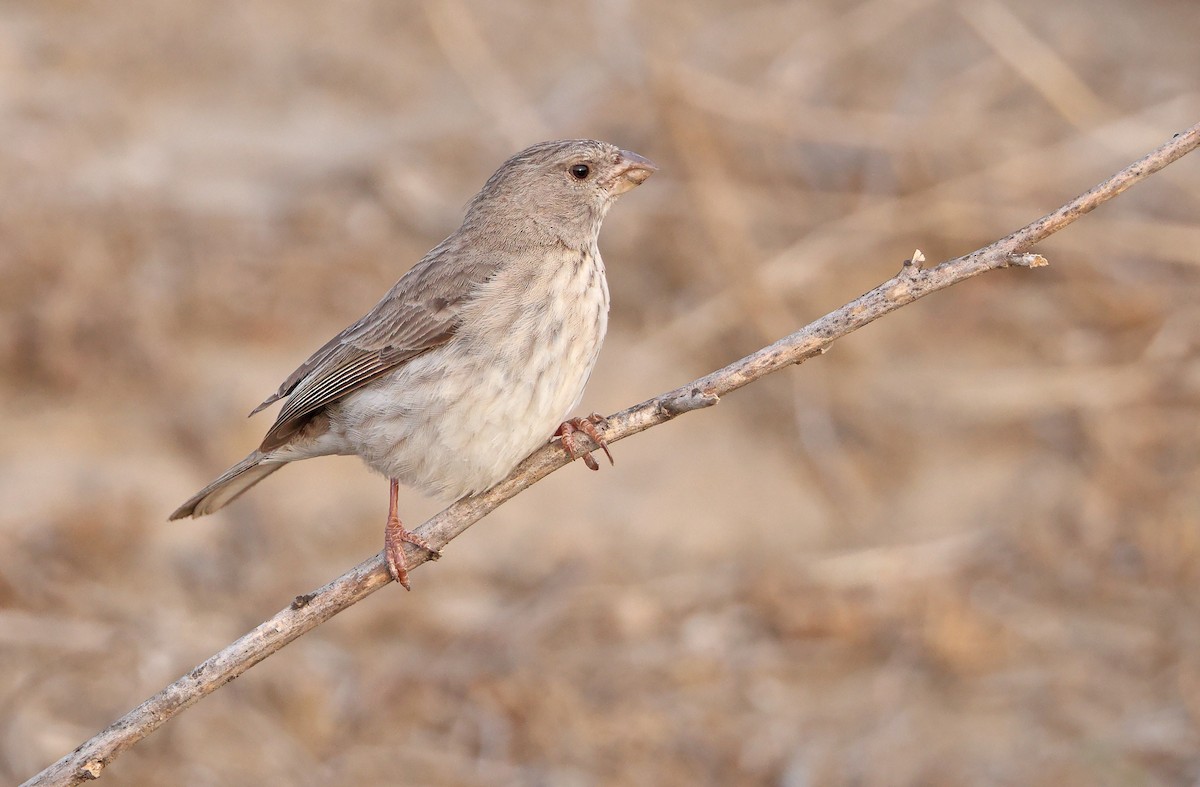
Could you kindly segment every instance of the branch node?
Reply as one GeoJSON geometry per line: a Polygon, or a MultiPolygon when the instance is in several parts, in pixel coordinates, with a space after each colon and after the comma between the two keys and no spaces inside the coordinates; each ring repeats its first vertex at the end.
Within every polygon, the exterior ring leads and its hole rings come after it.
{"type": "Polygon", "coordinates": [[[672,418],[683,413],[715,405],[719,402],[719,397],[715,394],[710,393],[694,387],[685,392],[665,397],[658,402],[657,409],[666,416],[672,418]]]}
{"type": "Polygon", "coordinates": [[[307,593],[305,594],[297,595],[293,600],[290,606],[294,610],[298,610],[308,605],[316,595],[315,593],[307,593]]]}
{"type": "Polygon", "coordinates": [[[926,258],[921,249],[915,249],[911,258],[904,261],[902,265],[901,275],[908,278],[914,277],[921,271],[926,258]]]}
{"type": "Polygon", "coordinates": [[[794,362],[795,365],[799,365],[812,358],[818,356],[823,355],[828,351],[829,346],[825,345],[823,346],[816,347],[801,354],[794,362]]]}
{"type": "Polygon", "coordinates": [[[1039,254],[1031,253],[1015,253],[1009,255],[1006,259],[1005,266],[1015,266],[1031,268],[1036,268],[1048,266],[1049,262],[1045,257],[1039,254]]]}

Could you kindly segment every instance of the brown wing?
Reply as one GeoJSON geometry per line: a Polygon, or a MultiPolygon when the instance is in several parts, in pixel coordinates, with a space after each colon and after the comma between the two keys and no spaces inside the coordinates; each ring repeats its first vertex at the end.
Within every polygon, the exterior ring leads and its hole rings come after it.
{"type": "Polygon", "coordinates": [[[369,313],[326,343],[288,377],[278,391],[253,410],[252,415],[280,398],[289,397],[259,449],[265,453],[285,444],[315,415],[327,405],[388,372],[408,360],[448,341],[455,333],[463,307],[479,284],[490,278],[499,263],[494,255],[478,261],[456,253],[456,236],[451,236],[409,271],[369,313]]]}

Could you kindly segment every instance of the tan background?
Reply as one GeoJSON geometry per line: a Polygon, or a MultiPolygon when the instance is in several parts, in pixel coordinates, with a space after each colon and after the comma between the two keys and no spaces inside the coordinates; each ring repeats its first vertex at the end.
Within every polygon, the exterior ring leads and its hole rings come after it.
{"type": "MultiPolygon", "coordinates": [[[[652,157],[662,171],[613,210],[602,238],[613,291],[613,330],[583,407],[609,413],[713,369],[803,324],[889,277],[916,246],[934,262],[974,249],[1049,210],[1200,119],[1200,16],[1191,0],[1071,2],[915,0],[626,3],[180,2],[141,1],[0,4],[0,782],[29,776],[269,614],[380,549],[387,485],[351,458],[290,467],[218,517],[167,525],[169,510],[257,443],[270,417],[243,418],[309,351],[363,312],[410,265],[457,224],[463,205],[505,156],[539,139],[587,134],[652,157]]],[[[837,344],[832,353],[616,447],[616,468],[568,467],[475,527],[415,576],[412,595],[390,586],[185,713],[113,764],[112,784],[768,784],[773,785],[1194,784],[1200,770],[1200,158],[1191,156],[1042,245],[1052,268],[993,273],[916,304],[837,344]]],[[[415,524],[438,506],[409,493],[402,509],[415,524]]]]}

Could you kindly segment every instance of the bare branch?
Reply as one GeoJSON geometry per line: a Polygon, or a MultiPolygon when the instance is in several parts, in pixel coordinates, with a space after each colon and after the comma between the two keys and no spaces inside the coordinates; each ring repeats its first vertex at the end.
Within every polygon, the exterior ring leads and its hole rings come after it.
{"type": "MultiPolygon", "coordinates": [[[[919,298],[982,273],[1007,266],[1040,267],[1048,264],[1044,257],[1027,249],[1200,145],[1200,123],[1079,197],[989,246],[928,269],[922,268],[924,255],[917,251],[895,277],[798,331],[715,372],[611,416],[601,434],[610,444],[691,411],[717,404],[720,397],[780,369],[823,353],[835,340],[919,298]]],[[[282,647],[392,581],[380,553],[315,591],[298,597],[286,608],[156,694],[73,751],[28,781],[24,785],[73,785],[98,776],[115,757],[187,707],[237,677],[282,647]]],[[[570,461],[561,446],[551,443],[527,458],[505,479],[487,492],[456,502],[416,529],[434,548],[440,548],[498,506],[570,461]]],[[[409,569],[419,566],[429,558],[424,550],[409,548],[409,569]]]]}

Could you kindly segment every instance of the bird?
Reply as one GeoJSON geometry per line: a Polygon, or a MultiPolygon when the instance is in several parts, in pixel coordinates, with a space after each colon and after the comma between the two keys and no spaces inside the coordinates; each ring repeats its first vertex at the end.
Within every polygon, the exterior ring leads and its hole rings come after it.
{"type": "Polygon", "coordinates": [[[606,334],[610,295],[598,244],[600,225],[617,198],[644,182],[658,168],[643,156],[596,139],[570,139],[537,143],[506,160],[468,203],[461,226],[419,260],[370,311],[315,351],[250,416],[283,399],[281,410],[259,446],[171,513],[170,520],[212,514],[288,463],[321,456],[355,455],[389,480],[390,504],[384,531],[384,554],[391,578],[411,590],[404,542],[441,554],[402,523],[398,513],[398,490],[401,483],[441,499],[456,499],[489,489],[538,447],[557,437],[572,460],[582,455],[589,469],[599,467],[588,451],[581,451],[574,435],[582,431],[613,460],[598,428],[605,424],[601,415],[567,418],[580,401],[606,334]]]}

